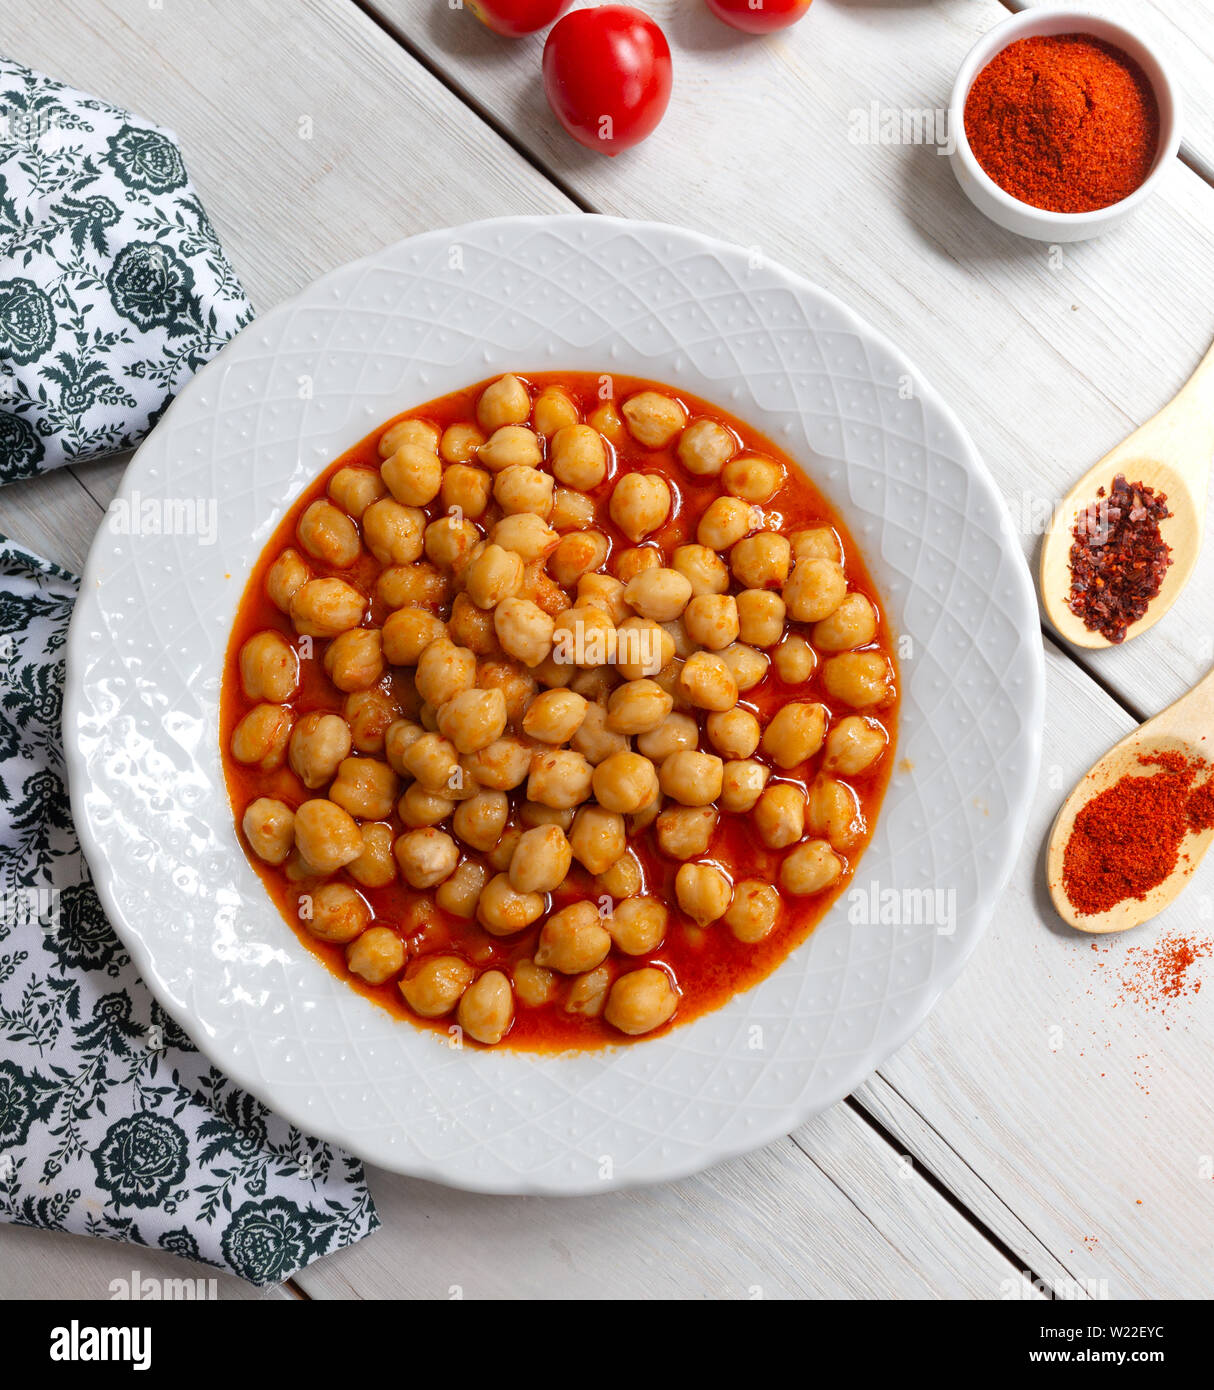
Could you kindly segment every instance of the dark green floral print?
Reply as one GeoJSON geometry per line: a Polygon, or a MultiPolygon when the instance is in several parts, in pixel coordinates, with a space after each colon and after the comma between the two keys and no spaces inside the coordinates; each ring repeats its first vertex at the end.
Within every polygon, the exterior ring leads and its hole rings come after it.
{"type": "Polygon", "coordinates": [[[78,583],[73,577],[0,538],[0,1220],[153,1245],[263,1283],[284,1279],[307,1262],[375,1230],[378,1223],[359,1163],[290,1127],[212,1068],[137,978],[96,897],[69,816],[60,734],[64,639],[78,583]]]}
{"type": "Polygon", "coordinates": [[[9,60],[0,59],[0,108],[8,112],[8,138],[0,147],[0,483],[44,469],[134,446],[155,423],[177,390],[253,316],[249,303],[193,188],[174,137],[118,108],[85,96],[9,60]]]}

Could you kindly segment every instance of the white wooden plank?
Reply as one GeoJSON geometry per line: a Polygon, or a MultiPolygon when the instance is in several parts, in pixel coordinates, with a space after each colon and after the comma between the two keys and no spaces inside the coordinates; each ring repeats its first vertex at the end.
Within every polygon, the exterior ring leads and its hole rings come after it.
{"type": "MultiPolygon", "coordinates": [[[[805,20],[779,37],[755,42],[730,34],[703,5],[657,0],[644,7],[665,27],[674,51],[676,91],[657,133],[642,145],[610,160],[573,144],[547,111],[538,77],[542,35],[509,42],[490,34],[466,10],[448,11],[419,0],[372,0],[382,18],[595,211],[679,222],[760,250],[834,291],[890,335],[954,405],[1005,493],[1026,554],[1036,563],[1044,507],[1064,494],[1075,477],[1174,393],[1214,338],[1214,308],[1194,287],[1214,283],[1214,190],[1178,161],[1157,196],[1126,228],[1094,241],[1056,249],[1005,234],[975,211],[958,188],[947,160],[925,145],[852,143],[853,124],[874,104],[898,112],[945,106],[960,62],[978,36],[1007,15],[999,0],[961,0],[894,6],[819,0],[805,20]]],[[[1208,547],[1186,593],[1165,620],[1124,649],[1081,657],[1136,709],[1153,712],[1188,688],[1214,659],[1214,644],[1206,640],[1206,595],[1214,590],[1214,547],[1208,547]]]]}
{"type": "Polygon", "coordinates": [[[51,473],[0,488],[0,533],[42,556],[77,573],[81,571],[95,531],[102,517],[101,507],[69,469],[60,469],[51,473]]]}
{"type": "Polygon", "coordinates": [[[137,1280],[145,1298],[155,1291],[143,1280],[156,1280],[160,1296],[182,1297],[179,1281],[207,1281],[194,1291],[203,1299],[280,1301],[297,1297],[283,1285],[260,1289],[236,1277],[157,1250],[79,1236],[6,1225],[0,1228],[0,1300],[59,1299],[108,1300],[130,1293],[137,1280]]]}
{"type": "Polygon", "coordinates": [[[847,1107],[837,1107],[789,1139],[680,1183],[581,1199],[489,1198],[372,1171],[372,1186],[385,1228],[370,1240],[318,1263],[298,1276],[299,1286],[313,1298],[361,1297],[551,1299],[1002,1297],[1026,1286],[1015,1268],[919,1176],[902,1168],[893,1150],[847,1107]]]}
{"type": "MultiPolygon", "coordinates": [[[[1214,112],[1209,101],[1209,92],[1214,80],[1214,9],[1204,0],[1102,0],[1098,13],[1128,26],[1159,52],[1180,89],[1184,110],[1182,153],[1208,180],[1214,180],[1214,112]]],[[[1059,0],[1003,0],[1011,10],[1059,7],[1059,0]]]]}

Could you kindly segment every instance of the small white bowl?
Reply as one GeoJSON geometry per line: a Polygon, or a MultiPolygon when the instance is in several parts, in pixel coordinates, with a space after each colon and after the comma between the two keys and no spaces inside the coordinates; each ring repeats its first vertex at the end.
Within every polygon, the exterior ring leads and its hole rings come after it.
{"type": "Polygon", "coordinates": [[[1015,15],[994,27],[973,46],[959,71],[950,99],[949,130],[956,140],[949,160],[959,183],[971,202],[993,222],[1019,235],[1051,243],[1085,240],[1119,225],[1153,194],[1164,172],[1171,166],[1180,143],[1180,94],[1156,52],[1135,32],[1085,9],[1033,8],[1015,15]],[[1103,209],[1082,213],[1060,213],[1038,208],[1009,194],[985,173],[971,150],[965,130],[964,114],[966,101],[975,78],[996,55],[1012,43],[1030,37],[1064,34],[1081,33],[1114,45],[1138,63],[1155,91],[1160,115],[1159,144],[1154,165],[1146,180],[1128,197],[1103,209]]]}

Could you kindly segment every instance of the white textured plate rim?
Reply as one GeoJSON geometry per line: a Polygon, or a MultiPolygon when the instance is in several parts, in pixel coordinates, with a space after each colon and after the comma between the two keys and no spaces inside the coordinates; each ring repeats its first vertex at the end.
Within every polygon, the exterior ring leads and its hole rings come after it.
{"type": "MultiPolygon", "coordinates": [[[[653,1160],[607,1180],[589,1173],[583,1182],[564,1175],[536,1180],[504,1167],[491,1173],[454,1172],[417,1154],[388,1151],[370,1134],[357,1135],[319,1120],[296,1097],[276,1092],[271,1082],[211,1036],[155,966],[152,945],[128,919],[116,878],[85,806],[87,767],[84,751],[77,740],[84,690],[78,675],[84,664],[84,616],[95,603],[108,545],[104,526],[91,545],[67,642],[63,730],[73,818],[103,906],[140,973],[159,1002],[194,1041],[237,1084],[309,1134],[344,1148],[381,1167],[465,1190],[504,1195],[585,1195],[681,1178],[760,1147],[787,1134],[848,1095],[911,1037],[962,970],[985,931],[1014,865],[1023,838],[1040,761],[1044,707],[1044,654],[1041,645],[1029,643],[1031,686],[1025,718],[1025,768],[1015,795],[1009,798],[1001,861],[975,911],[977,921],[967,940],[934,974],[916,1007],[869,1050],[875,1055],[859,1055],[834,1086],[812,1102],[764,1112],[764,1121],[738,1142],[706,1147],[677,1161],[653,1160]]],[[[132,459],[116,496],[127,500],[137,489],[143,455],[174,414],[227,366],[242,343],[351,276],[391,259],[405,248],[436,239],[456,243],[476,232],[598,224],[641,236],[674,237],[717,257],[745,254],[744,248],[691,230],[665,224],[577,213],[554,216],[507,216],[421,233],[331,270],[253,322],[187,383],[132,459]]],[[[958,462],[1002,512],[1003,504],[991,475],[954,411],[888,338],[830,292],[783,266],[766,260],[764,267],[793,291],[830,307],[857,335],[906,367],[925,406],[952,431],[961,447],[958,462]]],[[[1035,628],[1038,608],[1027,565],[1021,556],[1012,571],[1019,589],[1019,620],[1035,628]]]]}

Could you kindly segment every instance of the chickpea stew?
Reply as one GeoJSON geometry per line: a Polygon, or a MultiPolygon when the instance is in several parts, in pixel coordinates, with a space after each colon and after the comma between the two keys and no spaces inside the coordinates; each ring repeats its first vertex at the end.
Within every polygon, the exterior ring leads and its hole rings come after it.
{"type": "Polygon", "coordinates": [[[339,458],[292,506],[256,565],[239,607],[223,675],[221,739],[229,791],[242,843],[280,910],[312,952],[372,1000],[417,1024],[481,1044],[545,1050],[592,1047],[650,1036],[713,1008],[767,975],[807,936],[851,878],[873,827],[893,759],[898,693],[891,639],[875,589],[847,530],[794,461],[742,421],[689,394],[637,379],[564,372],[504,376],[446,396],[392,420],[339,458]]]}

